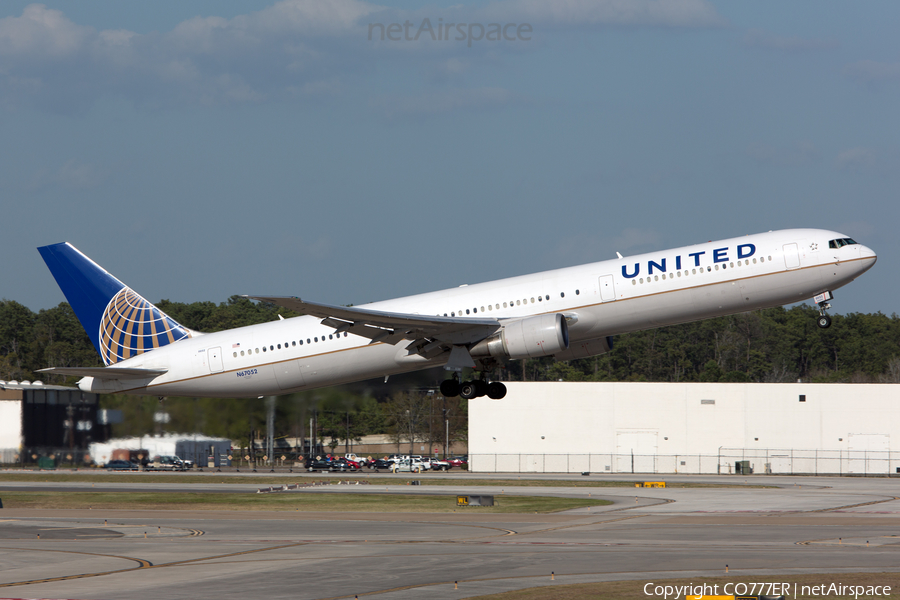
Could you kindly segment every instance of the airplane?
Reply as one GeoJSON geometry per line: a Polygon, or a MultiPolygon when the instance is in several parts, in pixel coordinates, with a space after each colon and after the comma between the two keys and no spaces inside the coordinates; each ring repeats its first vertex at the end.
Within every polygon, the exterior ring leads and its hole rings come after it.
{"type": "Polygon", "coordinates": [[[284,394],[441,366],[451,374],[439,387],[445,396],[504,398],[507,389],[502,382],[489,380],[488,372],[508,360],[550,356],[562,362],[610,352],[614,335],[792,303],[811,298],[819,309],[818,327],[829,327],[832,293],[870,269],[878,259],[874,251],[841,233],[819,229],[786,229],[627,257],[515,277],[351,307],[315,303],[289,296],[245,296],[293,310],[302,316],[212,333],[196,332],[180,324],[66,242],[38,249],[101,357],[105,367],[50,367],[39,371],[81,377],[77,385],[82,391],[163,396],[247,397],[284,394]],[[471,380],[461,381],[463,369],[474,369],[471,380]]]}

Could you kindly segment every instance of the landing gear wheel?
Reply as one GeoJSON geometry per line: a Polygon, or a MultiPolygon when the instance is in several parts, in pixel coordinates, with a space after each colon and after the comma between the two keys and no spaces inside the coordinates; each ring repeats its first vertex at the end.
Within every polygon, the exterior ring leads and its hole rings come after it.
{"type": "Polygon", "coordinates": [[[478,396],[478,389],[476,381],[469,381],[460,385],[459,391],[459,395],[463,398],[468,400],[474,398],[478,396]]]}
{"type": "Polygon", "coordinates": [[[819,328],[825,329],[831,327],[832,320],[830,316],[826,315],[822,315],[817,318],[817,324],[819,328]]]}
{"type": "Polygon", "coordinates": [[[488,384],[486,381],[480,379],[472,381],[475,384],[478,397],[486,395],[488,391],[488,384]]]}
{"type": "Polygon", "coordinates": [[[454,379],[448,379],[443,381],[440,385],[440,389],[441,393],[444,397],[454,397],[460,394],[460,384],[458,380],[454,379]]]}
{"type": "Polygon", "coordinates": [[[500,382],[491,382],[487,387],[487,394],[489,398],[497,400],[506,396],[507,390],[506,386],[500,382]]]}

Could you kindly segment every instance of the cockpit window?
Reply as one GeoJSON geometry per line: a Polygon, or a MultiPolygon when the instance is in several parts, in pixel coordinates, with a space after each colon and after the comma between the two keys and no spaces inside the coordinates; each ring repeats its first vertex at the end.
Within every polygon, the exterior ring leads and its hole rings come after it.
{"type": "Polygon", "coordinates": [[[847,245],[858,244],[853,239],[849,238],[840,238],[842,239],[837,239],[829,241],[829,248],[835,249],[847,245]]]}

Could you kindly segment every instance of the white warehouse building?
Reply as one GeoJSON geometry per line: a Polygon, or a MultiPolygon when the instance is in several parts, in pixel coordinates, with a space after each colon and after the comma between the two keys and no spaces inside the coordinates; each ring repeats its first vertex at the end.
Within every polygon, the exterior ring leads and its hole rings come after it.
{"type": "Polygon", "coordinates": [[[900,473],[900,384],[806,384],[687,383],[507,382],[508,394],[501,401],[483,397],[469,401],[469,470],[482,472],[717,473],[884,475],[900,473]]]}

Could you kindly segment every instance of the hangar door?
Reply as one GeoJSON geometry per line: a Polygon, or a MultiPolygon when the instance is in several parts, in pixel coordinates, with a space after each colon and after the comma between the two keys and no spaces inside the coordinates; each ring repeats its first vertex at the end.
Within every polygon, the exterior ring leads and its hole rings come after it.
{"type": "Polygon", "coordinates": [[[657,438],[658,432],[646,430],[617,430],[616,472],[645,473],[656,473],[656,460],[658,448],[657,438]]]}

